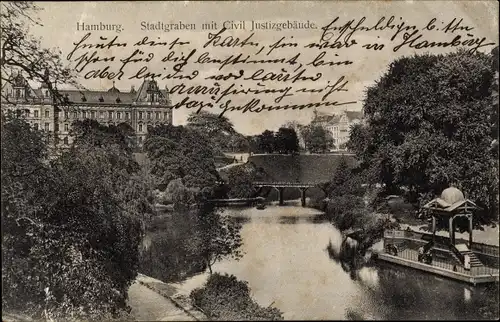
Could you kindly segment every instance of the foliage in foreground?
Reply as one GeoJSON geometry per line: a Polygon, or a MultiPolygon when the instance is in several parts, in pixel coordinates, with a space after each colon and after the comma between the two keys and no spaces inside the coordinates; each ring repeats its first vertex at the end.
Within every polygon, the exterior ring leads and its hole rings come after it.
{"type": "Polygon", "coordinates": [[[2,204],[1,213],[3,241],[2,246],[2,305],[5,310],[23,313],[35,318],[68,319],[108,319],[122,316],[127,310],[127,290],[137,274],[138,247],[142,234],[140,215],[147,207],[146,193],[136,172],[131,156],[116,145],[98,147],[84,142],[58,157],[49,159],[47,148],[42,132],[34,130],[21,118],[2,117],[2,156],[2,204]]]}
{"type": "Polygon", "coordinates": [[[202,309],[205,314],[207,314],[209,318],[217,320],[283,320],[282,312],[279,309],[270,307],[264,308],[257,304],[251,297],[249,288],[247,282],[242,281],[238,281],[234,275],[222,275],[214,272],[209,278],[204,287],[193,290],[190,296],[196,306],[202,309]]]}

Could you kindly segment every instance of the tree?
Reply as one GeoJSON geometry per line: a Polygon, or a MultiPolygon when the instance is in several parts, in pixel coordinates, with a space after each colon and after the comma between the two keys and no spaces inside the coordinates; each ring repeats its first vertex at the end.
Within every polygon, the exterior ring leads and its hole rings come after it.
{"type": "Polygon", "coordinates": [[[256,193],[253,185],[255,170],[252,168],[245,165],[240,165],[228,169],[227,178],[227,185],[229,186],[228,197],[231,198],[249,198],[253,197],[256,193]]]}
{"type": "MultiPolygon", "coordinates": [[[[61,102],[63,98],[57,91],[54,84],[69,84],[77,86],[74,73],[63,63],[61,50],[47,49],[42,47],[40,39],[36,38],[29,33],[30,26],[43,26],[36,17],[36,13],[41,9],[31,2],[11,1],[6,1],[1,3],[1,21],[0,25],[1,31],[0,36],[2,49],[0,57],[1,75],[2,82],[12,84],[15,80],[14,70],[22,71],[28,80],[35,81],[46,85],[48,89],[57,102],[61,102]]],[[[2,100],[9,101],[9,97],[4,97],[2,93],[2,100]]]]}
{"type": "Polygon", "coordinates": [[[203,242],[203,255],[210,272],[212,274],[212,267],[216,262],[226,258],[230,258],[238,260],[243,256],[240,249],[242,245],[242,241],[240,233],[241,229],[241,224],[231,217],[220,213],[217,209],[212,207],[209,205],[204,205],[205,210],[200,212],[201,238],[203,242]]]}
{"type": "Polygon", "coordinates": [[[197,196],[205,198],[212,196],[221,180],[219,175],[215,167],[213,153],[209,141],[197,131],[184,126],[161,125],[150,129],[144,147],[149,159],[151,160],[151,173],[158,178],[158,183],[160,190],[164,190],[172,180],[181,179],[184,186],[189,188],[193,188],[198,191],[197,196]]]}
{"type": "Polygon", "coordinates": [[[333,145],[333,139],[330,133],[325,130],[322,126],[314,124],[310,124],[304,128],[302,132],[307,150],[312,153],[324,153],[328,151],[333,145]]]}
{"type": "Polygon", "coordinates": [[[498,153],[498,138],[499,130],[498,126],[499,118],[498,116],[499,102],[498,90],[499,86],[499,63],[498,59],[499,55],[499,48],[498,46],[493,49],[491,53],[492,57],[492,68],[494,72],[494,80],[492,83],[492,112],[490,117],[491,129],[491,135],[493,139],[492,146],[492,151],[495,158],[498,153]]]}
{"type": "Polygon", "coordinates": [[[298,137],[294,129],[289,128],[285,128],[281,127],[278,131],[275,136],[275,151],[287,154],[291,153],[295,153],[299,151],[298,137]]]}
{"type": "Polygon", "coordinates": [[[210,136],[221,132],[227,134],[231,134],[235,133],[233,125],[226,116],[221,116],[206,111],[202,111],[199,113],[191,113],[187,120],[187,126],[198,129],[204,132],[210,136]]]}
{"type": "Polygon", "coordinates": [[[137,274],[138,247],[142,234],[140,217],[148,207],[147,189],[141,184],[141,177],[123,166],[128,164],[127,155],[121,152],[117,145],[98,147],[94,145],[82,144],[57,157],[49,159],[43,136],[22,119],[3,117],[2,122],[2,244],[2,271],[4,290],[2,301],[4,309],[23,312],[35,318],[86,319],[107,319],[115,317],[126,309],[127,290],[137,274]]]}
{"type": "Polygon", "coordinates": [[[70,134],[74,139],[73,141],[73,145],[88,144],[100,147],[108,145],[116,144],[124,151],[130,153],[135,149],[136,145],[134,136],[134,132],[130,125],[126,123],[121,123],[117,126],[113,125],[104,125],[93,119],[86,119],[82,120],[77,120],[72,123],[70,134]]]}
{"type": "Polygon", "coordinates": [[[259,135],[257,139],[258,145],[258,149],[262,152],[269,153],[273,153],[275,150],[275,137],[274,132],[267,130],[266,130],[261,134],[259,135]]]}
{"type": "Polygon", "coordinates": [[[233,152],[248,152],[250,147],[250,143],[246,137],[238,133],[237,134],[230,137],[228,142],[227,143],[228,148],[233,152]]]}
{"type": "Polygon", "coordinates": [[[188,118],[187,123],[187,127],[198,131],[210,141],[212,142],[212,147],[215,155],[221,155],[225,152],[233,150],[235,142],[240,142],[244,137],[243,135],[235,131],[233,125],[227,117],[214,114],[206,111],[202,111],[199,113],[192,113],[188,118]]]}
{"type": "Polygon", "coordinates": [[[491,103],[491,87],[493,80],[492,59],[491,55],[480,53],[470,54],[462,50],[448,55],[424,55],[400,58],[393,62],[386,73],[367,91],[364,107],[364,111],[367,118],[366,126],[353,129],[350,146],[362,163],[363,167],[370,170],[373,183],[384,183],[387,193],[399,193],[402,187],[412,203],[416,198],[424,202],[439,194],[452,183],[458,183],[467,196],[489,211],[490,215],[495,214],[498,207],[498,167],[490,152],[492,126],[490,121],[492,112],[491,103]]]}

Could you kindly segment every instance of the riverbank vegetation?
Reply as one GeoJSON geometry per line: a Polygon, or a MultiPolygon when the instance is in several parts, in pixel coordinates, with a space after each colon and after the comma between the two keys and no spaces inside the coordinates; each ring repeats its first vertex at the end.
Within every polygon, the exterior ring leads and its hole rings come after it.
{"type": "Polygon", "coordinates": [[[126,300],[128,288],[136,277],[139,253],[138,248],[143,232],[140,218],[151,209],[149,190],[143,184],[140,169],[125,146],[124,135],[117,129],[105,129],[93,121],[88,121],[96,136],[82,137],[69,150],[56,154],[50,152],[47,134],[34,129],[22,118],[7,115],[2,117],[2,178],[2,281],[3,286],[2,305],[5,310],[21,313],[36,319],[42,318],[67,320],[124,318],[128,311],[126,300]],[[91,137],[107,137],[98,143],[91,137]]]}
{"type": "Polygon", "coordinates": [[[385,229],[398,227],[398,223],[393,217],[382,214],[374,209],[377,202],[373,189],[363,183],[365,179],[364,173],[360,171],[355,165],[349,165],[345,157],[342,157],[331,179],[327,182],[321,185],[326,194],[326,198],[315,198],[311,203],[313,207],[325,212],[325,218],[340,230],[344,232],[354,231],[358,231],[356,239],[359,244],[357,247],[363,257],[365,249],[366,250],[382,237],[385,229]]]}
{"type": "Polygon", "coordinates": [[[351,131],[349,149],[355,152],[369,184],[381,184],[383,195],[399,195],[418,208],[442,192],[446,188],[454,184],[483,209],[474,216],[476,226],[498,220],[498,97],[497,90],[493,90],[498,82],[498,48],[495,54],[480,53],[470,54],[464,50],[444,55],[420,55],[400,58],[391,63],[387,72],[372,86],[368,88],[364,104],[365,123],[355,126],[351,131]]]}
{"type": "Polygon", "coordinates": [[[239,280],[233,275],[214,273],[208,279],[204,287],[193,290],[190,295],[194,305],[202,310],[210,319],[227,321],[234,320],[283,320],[282,312],[279,309],[271,307],[263,307],[259,305],[251,298],[248,283],[239,280]]]}

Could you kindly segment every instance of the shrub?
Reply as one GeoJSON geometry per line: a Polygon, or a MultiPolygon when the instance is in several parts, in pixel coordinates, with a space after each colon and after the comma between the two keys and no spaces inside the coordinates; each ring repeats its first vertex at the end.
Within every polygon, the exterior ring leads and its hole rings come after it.
{"type": "Polygon", "coordinates": [[[346,194],[348,195],[337,196],[333,196],[329,201],[326,209],[326,213],[327,217],[338,229],[343,230],[357,226],[360,224],[365,211],[364,210],[364,203],[363,198],[354,195],[346,194]]]}
{"type": "Polygon", "coordinates": [[[190,296],[194,304],[205,312],[209,318],[219,320],[283,320],[282,313],[279,309],[270,307],[266,308],[259,306],[250,296],[250,289],[245,281],[240,281],[233,275],[215,273],[210,276],[204,287],[193,290],[190,296]]]}

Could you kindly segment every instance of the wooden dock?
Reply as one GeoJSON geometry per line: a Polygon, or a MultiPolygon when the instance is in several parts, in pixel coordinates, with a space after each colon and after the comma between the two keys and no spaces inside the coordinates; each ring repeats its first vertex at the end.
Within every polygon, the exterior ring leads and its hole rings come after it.
{"type": "Polygon", "coordinates": [[[447,278],[471,284],[491,283],[499,281],[499,247],[497,246],[475,243],[472,244],[472,251],[464,244],[459,244],[455,246],[449,246],[449,239],[435,236],[431,246],[433,255],[431,261],[427,263],[420,258],[418,249],[426,247],[432,239],[432,235],[424,233],[408,230],[404,231],[400,230],[389,230],[384,232],[384,250],[378,254],[378,259],[388,262],[408,267],[447,278]],[[463,254],[468,254],[471,259],[470,269],[465,269],[463,261],[458,257],[463,254]],[[478,255],[483,259],[484,263],[477,257],[478,255]]]}
{"type": "Polygon", "coordinates": [[[499,273],[477,275],[465,274],[461,272],[451,270],[443,268],[438,266],[430,265],[420,262],[407,259],[397,256],[390,255],[386,253],[379,253],[377,259],[400,265],[427,272],[444,277],[460,281],[475,285],[477,284],[486,283],[499,282],[499,273]]]}

